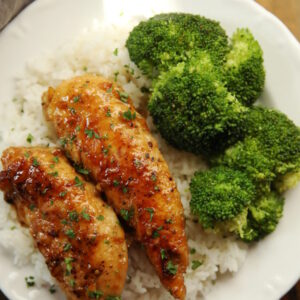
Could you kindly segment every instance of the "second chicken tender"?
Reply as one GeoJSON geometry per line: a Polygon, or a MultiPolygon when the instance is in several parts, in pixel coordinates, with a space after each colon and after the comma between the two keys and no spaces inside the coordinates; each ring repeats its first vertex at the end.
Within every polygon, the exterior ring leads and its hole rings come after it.
{"type": "Polygon", "coordinates": [[[43,97],[43,108],[47,119],[52,122],[62,145],[69,157],[78,165],[85,168],[96,182],[116,211],[127,223],[135,229],[137,239],[144,245],[148,256],[155,268],[163,284],[176,299],[185,299],[184,275],[188,262],[188,253],[187,242],[184,227],[184,215],[179,192],[155,140],[151,135],[144,118],[136,112],[128,95],[113,83],[98,76],[90,75],[85,75],[65,81],[55,89],[50,87],[43,97]]]}
{"type": "Polygon", "coordinates": [[[11,147],[3,152],[2,161],[4,170],[0,174],[0,188],[5,194],[5,200],[15,207],[20,222],[29,228],[36,245],[42,254],[51,273],[56,279],[70,300],[100,299],[119,299],[123,289],[126,277],[128,263],[127,248],[123,231],[113,210],[99,198],[97,192],[92,184],[85,182],[81,176],[75,172],[59,149],[43,148],[15,148],[11,147]]]}

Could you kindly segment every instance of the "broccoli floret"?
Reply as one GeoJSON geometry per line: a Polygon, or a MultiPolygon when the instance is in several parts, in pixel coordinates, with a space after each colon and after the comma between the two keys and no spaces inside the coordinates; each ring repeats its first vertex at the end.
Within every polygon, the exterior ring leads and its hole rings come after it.
{"type": "Polygon", "coordinates": [[[276,175],[275,186],[280,192],[282,192],[296,184],[299,179],[300,167],[300,129],[284,114],[275,110],[262,107],[255,107],[248,111],[247,122],[248,133],[247,134],[254,137],[260,141],[262,153],[270,160],[274,161],[275,165],[273,170],[276,175]]]}
{"type": "Polygon", "coordinates": [[[197,216],[204,229],[225,234],[233,234],[245,242],[250,242],[258,240],[275,230],[283,211],[284,199],[274,192],[270,192],[263,195],[256,199],[255,186],[247,175],[243,172],[222,166],[218,166],[206,171],[196,173],[190,184],[190,189],[192,197],[190,204],[192,213],[197,216]]]}
{"type": "Polygon", "coordinates": [[[225,153],[215,159],[211,160],[212,165],[222,165],[242,171],[246,173],[256,186],[257,192],[259,194],[265,193],[270,191],[272,182],[276,177],[274,172],[273,172],[275,164],[274,160],[270,159],[264,155],[261,149],[261,143],[255,138],[250,137],[246,137],[243,141],[239,141],[234,145],[226,149],[225,153]]]}
{"type": "Polygon", "coordinates": [[[248,227],[253,228],[256,233],[257,231],[257,238],[261,238],[266,235],[274,231],[278,223],[280,218],[282,217],[284,204],[284,198],[275,193],[274,191],[263,196],[253,203],[249,208],[248,223],[248,227]]]}
{"type": "Polygon", "coordinates": [[[263,53],[259,44],[248,29],[238,29],[232,36],[231,50],[228,54],[226,63],[224,65],[224,79],[226,83],[226,86],[231,93],[235,95],[238,100],[244,105],[249,106],[255,102],[260,95],[264,87],[265,79],[265,72],[263,64],[263,53]]]}
{"type": "Polygon", "coordinates": [[[154,87],[153,92],[148,107],[155,124],[163,137],[171,144],[178,148],[198,154],[212,155],[221,151],[238,140],[243,134],[246,108],[237,101],[235,97],[230,94],[219,79],[219,73],[214,67],[208,54],[204,53],[199,53],[197,57],[193,58],[186,62],[181,63],[160,75],[154,87]]]}
{"type": "Polygon", "coordinates": [[[250,204],[255,198],[255,187],[247,175],[242,172],[232,169],[220,166],[203,172],[197,172],[191,181],[190,186],[192,197],[190,204],[191,210],[199,219],[204,228],[213,228],[220,222],[231,220],[231,221],[241,214],[250,204]]]}
{"type": "Polygon", "coordinates": [[[212,165],[219,164],[238,169],[247,173],[256,185],[258,190],[262,192],[266,192],[270,190],[271,183],[280,193],[295,185],[300,178],[300,129],[285,115],[275,110],[262,107],[254,107],[248,110],[245,126],[247,133],[247,137],[243,140],[238,142],[226,150],[224,154],[212,161],[212,165]]]}
{"type": "Polygon", "coordinates": [[[183,61],[192,56],[195,51],[200,50],[204,50],[210,53],[213,63],[219,65],[223,64],[225,57],[229,50],[227,35],[218,22],[196,15],[181,13],[168,13],[166,14],[160,14],[153,17],[146,21],[140,22],[131,32],[126,42],[126,46],[128,49],[131,60],[147,75],[152,78],[156,76],[158,72],[165,71],[171,66],[183,61]]]}

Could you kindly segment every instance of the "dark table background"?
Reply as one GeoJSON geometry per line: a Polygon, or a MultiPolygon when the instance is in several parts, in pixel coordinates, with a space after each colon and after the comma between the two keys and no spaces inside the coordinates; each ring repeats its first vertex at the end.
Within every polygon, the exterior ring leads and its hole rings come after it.
{"type": "MultiPolygon", "coordinates": [[[[256,0],[263,6],[282,20],[286,24],[300,42],[300,0],[256,0]]],[[[21,10],[33,0],[0,0],[0,30],[21,10]]],[[[282,300],[300,300],[300,281],[281,299],[282,300]]],[[[0,292],[0,300],[7,300],[7,298],[0,292]]]]}

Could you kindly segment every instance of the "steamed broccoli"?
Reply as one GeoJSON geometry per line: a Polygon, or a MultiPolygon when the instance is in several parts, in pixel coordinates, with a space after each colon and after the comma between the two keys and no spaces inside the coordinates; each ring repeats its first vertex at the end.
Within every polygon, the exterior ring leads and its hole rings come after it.
{"type": "Polygon", "coordinates": [[[198,56],[193,58],[186,62],[181,63],[160,75],[154,88],[148,107],[155,124],[162,135],[169,143],[178,148],[198,154],[200,153],[208,155],[222,151],[223,149],[237,141],[243,134],[243,124],[245,120],[245,113],[248,109],[243,106],[229,93],[220,80],[219,72],[215,68],[210,59],[209,55],[205,53],[199,53],[198,56]]]}
{"type": "Polygon", "coordinates": [[[282,192],[295,185],[300,178],[300,131],[290,119],[285,115],[275,110],[262,107],[254,107],[248,110],[245,125],[246,132],[247,137],[243,140],[228,148],[225,153],[216,159],[212,160],[212,165],[223,165],[237,169],[246,172],[256,185],[258,190],[262,192],[270,191],[272,183],[278,191],[282,192]]]}
{"type": "Polygon", "coordinates": [[[231,220],[235,218],[246,209],[255,198],[255,187],[247,176],[243,172],[220,166],[222,167],[216,167],[204,172],[197,172],[190,183],[190,188],[192,196],[190,204],[192,213],[198,216],[199,220],[204,228],[215,228],[216,223],[231,220]]]}
{"type": "Polygon", "coordinates": [[[226,86],[231,93],[235,95],[238,100],[244,105],[249,106],[255,102],[260,95],[263,89],[265,80],[265,72],[263,64],[263,53],[259,44],[248,29],[239,29],[233,34],[232,39],[231,50],[228,54],[226,63],[224,65],[224,79],[226,83],[226,86]]]}
{"type": "Polygon", "coordinates": [[[274,230],[278,222],[282,215],[284,200],[274,192],[267,193],[256,199],[255,186],[247,175],[243,172],[226,167],[220,166],[203,172],[197,172],[191,182],[190,187],[192,198],[190,204],[192,213],[197,216],[204,229],[209,229],[226,234],[234,234],[245,242],[251,242],[262,238],[274,230]]]}
{"type": "Polygon", "coordinates": [[[277,175],[284,175],[291,172],[300,171],[300,129],[284,114],[273,109],[262,107],[255,107],[249,110],[247,114],[246,125],[248,133],[247,134],[256,138],[260,141],[262,151],[268,158],[276,161],[275,171],[277,175]]]}
{"type": "Polygon", "coordinates": [[[211,160],[212,165],[222,165],[242,171],[246,173],[255,185],[258,194],[269,192],[271,188],[271,184],[274,180],[276,176],[274,172],[275,161],[265,156],[261,150],[261,143],[255,138],[247,137],[243,140],[238,142],[234,145],[228,148],[222,155],[215,159],[211,160]]]}
{"type": "Polygon", "coordinates": [[[131,32],[126,42],[126,46],[128,49],[131,60],[147,75],[151,77],[155,77],[158,71],[166,71],[168,68],[193,56],[193,54],[199,50],[206,50],[211,56],[212,62],[217,65],[222,65],[229,50],[227,36],[225,32],[218,22],[196,15],[181,13],[167,13],[157,15],[144,22],[140,22],[131,32]]]}

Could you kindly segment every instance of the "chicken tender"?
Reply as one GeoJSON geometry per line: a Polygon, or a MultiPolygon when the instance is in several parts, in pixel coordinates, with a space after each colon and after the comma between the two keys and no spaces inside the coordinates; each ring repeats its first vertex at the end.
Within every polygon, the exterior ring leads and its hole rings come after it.
{"type": "Polygon", "coordinates": [[[85,168],[97,184],[98,189],[104,192],[109,202],[128,225],[135,229],[136,238],[145,246],[147,254],[162,282],[176,299],[185,299],[184,275],[188,262],[187,242],[184,227],[184,215],[179,193],[165,161],[159,150],[157,143],[150,133],[145,120],[140,114],[136,112],[128,95],[115,84],[96,75],[86,75],[65,81],[55,89],[50,87],[43,97],[43,107],[46,118],[53,124],[61,143],[67,154],[77,165],[85,168]]]}
{"type": "Polygon", "coordinates": [[[28,226],[38,249],[45,258],[48,267],[53,277],[57,280],[69,299],[116,299],[121,295],[125,282],[128,264],[127,248],[124,233],[113,210],[100,199],[94,186],[83,179],[70,165],[59,149],[41,148],[10,148],[3,152],[2,161],[4,170],[0,174],[0,189],[4,191],[6,201],[14,206],[21,224],[28,226]]]}

